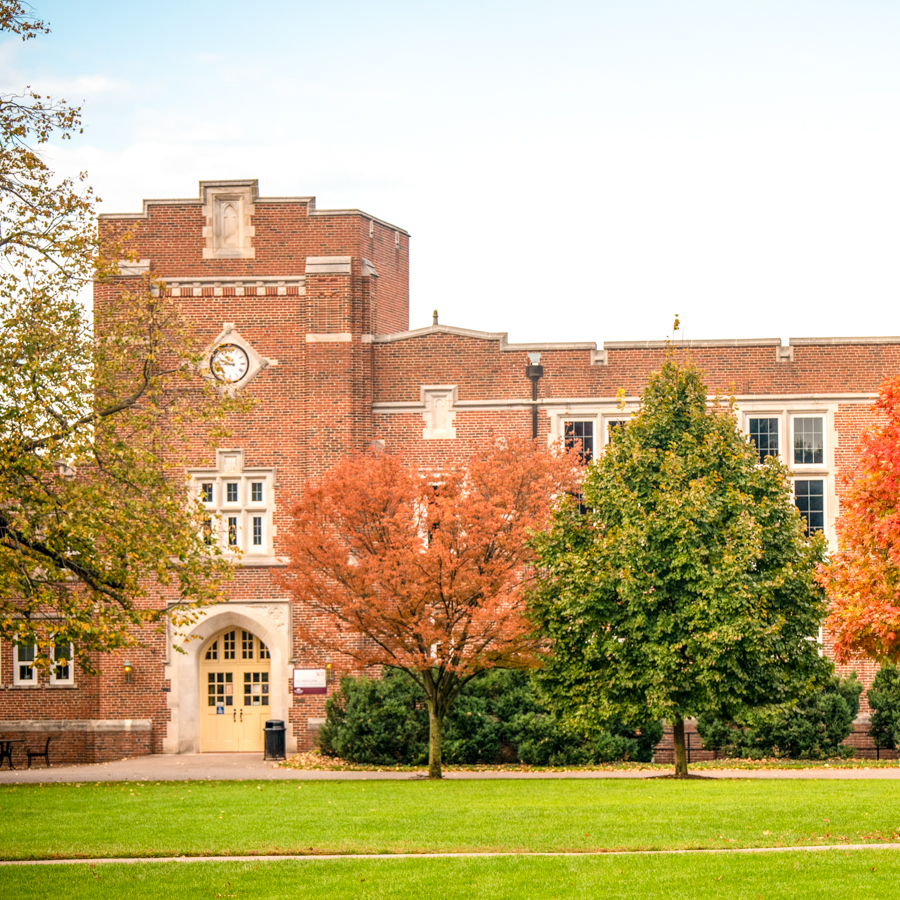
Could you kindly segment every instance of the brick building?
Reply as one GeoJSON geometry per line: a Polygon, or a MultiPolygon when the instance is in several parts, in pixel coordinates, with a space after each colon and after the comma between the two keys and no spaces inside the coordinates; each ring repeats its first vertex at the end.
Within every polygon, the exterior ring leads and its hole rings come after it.
{"type": "MultiPolygon", "coordinates": [[[[226,603],[209,609],[190,630],[184,654],[171,651],[175,636],[147,632],[142,651],[101,658],[97,677],[70,670],[51,678],[34,674],[18,647],[0,647],[0,736],[57,736],[55,759],[101,760],[139,753],[261,749],[263,720],[279,717],[288,723],[288,749],[309,747],[324,714],[324,696],[291,692],[293,670],[323,670],[332,662],[300,645],[293,626],[306,612],[272,583],[271,575],[284,565],[280,540],[305,479],[325,471],[341,454],[377,440],[434,469],[465,455],[490,433],[533,433],[550,442],[572,432],[599,452],[611,430],[634,409],[647,376],[661,365],[663,342],[509,344],[505,335],[439,325],[408,331],[409,234],[360,210],[316,210],[314,198],[262,198],[254,181],[203,182],[196,200],[146,200],[142,213],[102,216],[100,229],[110,235],[131,229],[140,261],[123,265],[120,283],[96,286],[97,301],[152,268],[205,339],[220,375],[258,399],[251,413],[234,420],[229,445],[199,459],[190,473],[219,530],[219,539],[243,551],[226,603]],[[620,390],[628,398],[623,411],[616,402],[620,390]]],[[[736,397],[740,428],[754,436],[761,451],[780,454],[793,471],[798,505],[813,529],[822,529],[833,542],[840,476],[854,467],[854,448],[880,383],[900,368],[900,338],[801,338],[687,342],[693,359],[707,374],[711,391],[736,397]]],[[[874,674],[870,663],[855,666],[866,684],[874,674]]]]}

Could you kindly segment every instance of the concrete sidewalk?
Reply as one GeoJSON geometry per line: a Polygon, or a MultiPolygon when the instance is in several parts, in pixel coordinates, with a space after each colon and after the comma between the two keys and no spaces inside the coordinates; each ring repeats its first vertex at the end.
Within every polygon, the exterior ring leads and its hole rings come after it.
{"type": "MultiPolygon", "coordinates": [[[[270,761],[264,761],[259,753],[173,754],[134,757],[113,762],[34,769],[0,770],[0,784],[23,783],[57,783],[115,781],[144,782],[160,781],[281,780],[422,780],[424,773],[384,771],[324,771],[285,769],[270,761]]],[[[900,779],[900,764],[889,768],[748,770],[742,769],[693,770],[693,774],[720,779],[900,779]]],[[[447,772],[444,777],[449,780],[546,779],[647,779],[666,774],[666,770],[580,770],[564,772],[447,772]]]]}

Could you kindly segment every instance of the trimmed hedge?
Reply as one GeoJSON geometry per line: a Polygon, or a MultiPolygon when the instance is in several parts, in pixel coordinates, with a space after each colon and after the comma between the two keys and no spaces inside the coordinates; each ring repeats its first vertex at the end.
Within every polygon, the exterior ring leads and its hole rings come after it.
{"type": "MultiPolygon", "coordinates": [[[[534,765],[579,765],[624,760],[651,761],[654,748],[662,736],[662,725],[656,721],[586,736],[562,725],[541,703],[528,672],[494,670],[467,683],[444,722],[443,759],[448,764],[489,764],[521,762],[534,765]]],[[[428,756],[428,714],[419,688],[402,672],[387,669],[380,679],[345,677],[326,705],[326,721],[319,734],[319,747],[322,752],[364,765],[425,764],[428,756]]]]}
{"type": "Polygon", "coordinates": [[[867,694],[868,700],[873,712],[871,719],[870,733],[877,747],[884,749],[900,749],[900,667],[888,663],[879,670],[867,694]]]}
{"type": "Polygon", "coordinates": [[[715,718],[698,719],[698,730],[706,749],[722,751],[730,757],[747,758],[779,757],[801,759],[818,759],[836,756],[852,756],[854,750],[841,744],[850,733],[858,710],[862,686],[853,673],[845,678],[831,677],[825,687],[812,693],[794,705],[757,710],[741,723],[715,718]]]}

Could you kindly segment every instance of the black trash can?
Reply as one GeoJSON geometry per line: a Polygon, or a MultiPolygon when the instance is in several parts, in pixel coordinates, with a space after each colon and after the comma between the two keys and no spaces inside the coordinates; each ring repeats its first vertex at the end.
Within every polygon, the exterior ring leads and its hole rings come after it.
{"type": "Polygon", "coordinates": [[[284,720],[269,720],[265,722],[264,735],[264,759],[272,759],[274,760],[286,758],[286,730],[284,720]]]}

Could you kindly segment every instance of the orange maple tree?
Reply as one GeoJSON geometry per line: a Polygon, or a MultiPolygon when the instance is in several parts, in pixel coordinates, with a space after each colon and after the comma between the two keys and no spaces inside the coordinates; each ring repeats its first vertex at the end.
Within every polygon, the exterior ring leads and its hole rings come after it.
{"type": "Polygon", "coordinates": [[[555,499],[572,489],[579,468],[572,454],[557,452],[533,440],[490,442],[476,449],[468,463],[438,472],[416,469],[393,454],[369,452],[349,456],[309,486],[293,513],[293,529],[287,541],[290,562],[280,583],[314,615],[299,622],[300,638],[308,644],[349,657],[361,666],[389,666],[406,672],[423,690],[430,720],[429,777],[440,778],[442,721],[464,684],[489,668],[525,668],[537,664],[540,647],[525,608],[524,590],[532,575],[528,565],[534,556],[527,540],[532,532],[548,524],[555,499]]]}
{"type": "Polygon", "coordinates": [[[859,458],[856,470],[848,476],[841,500],[841,515],[836,524],[838,549],[818,575],[830,598],[830,610],[827,625],[834,638],[835,651],[839,661],[845,661],[859,653],[881,661],[900,662],[900,375],[882,384],[874,408],[880,414],[878,423],[863,434],[859,447],[859,458]]]}

